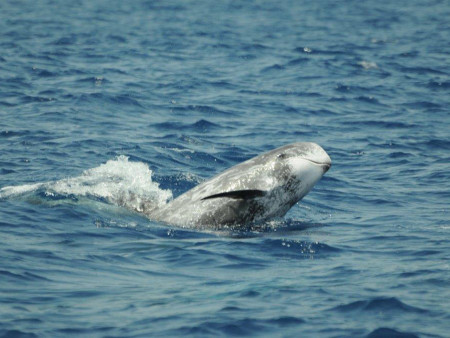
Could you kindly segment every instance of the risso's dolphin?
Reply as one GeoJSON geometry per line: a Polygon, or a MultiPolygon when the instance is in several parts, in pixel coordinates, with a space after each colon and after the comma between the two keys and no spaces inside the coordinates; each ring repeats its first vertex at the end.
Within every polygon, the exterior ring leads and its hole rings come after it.
{"type": "Polygon", "coordinates": [[[243,226],[249,223],[258,222],[284,216],[291,207],[305,196],[331,166],[331,160],[327,153],[318,145],[314,143],[301,142],[283,146],[258,156],[232,167],[188,191],[159,209],[147,212],[151,219],[181,226],[198,227],[216,227],[224,225],[230,225],[243,226]]]}

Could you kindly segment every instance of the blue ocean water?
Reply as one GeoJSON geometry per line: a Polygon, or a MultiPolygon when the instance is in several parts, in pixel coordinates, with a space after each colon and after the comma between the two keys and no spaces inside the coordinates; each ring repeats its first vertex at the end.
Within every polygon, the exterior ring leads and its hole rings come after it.
{"type": "Polygon", "coordinates": [[[0,337],[60,337],[65,336],[122,337],[179,336],[376,337],[448,337],[450,333],[450,216],[450,5],[448,1],[410,1],[118,1],[114,0],[28,1],[4,0],[0,4],[0,337]],[[290,210],[285,219],[267,223],[265,227],[238,231],[199,231],[159,224],[132,210],[133,195],[162,204],[224,169],[276,147],[303,140],[319,143],[333,159],[333,167],[304,199],[290,210]]]}

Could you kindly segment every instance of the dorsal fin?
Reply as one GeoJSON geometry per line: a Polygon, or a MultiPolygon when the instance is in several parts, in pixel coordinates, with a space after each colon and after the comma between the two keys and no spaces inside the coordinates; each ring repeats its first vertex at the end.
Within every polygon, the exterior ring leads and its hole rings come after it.
{"type": "Polygon", "coordinates": [[[234,191],[231,191],[212,195],[202,198],[202,200],[212,199],[215,198],[222,198],[243,199],[250,199],[263,196],[267,193],[266,192],[261,190],[238,190],[234,191]]]}

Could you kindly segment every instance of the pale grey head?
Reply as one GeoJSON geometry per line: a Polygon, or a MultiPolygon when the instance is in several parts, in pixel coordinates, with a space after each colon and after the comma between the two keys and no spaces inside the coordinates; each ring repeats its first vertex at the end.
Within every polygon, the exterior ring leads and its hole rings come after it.
{"type": "Polygon", "coordinates": [[[215,227],[223,225],[245,225],[251,222],[256,222],[284,216],[288,210],[308,193],[315,184],[331,166],[331,160],[327,153],[316,143],[303,142],[287,145],[270,151],[237,165],[206,181],[177,198],[161,209],[148,216],[152,218],[173,224],[194,227],[215,227]]]}

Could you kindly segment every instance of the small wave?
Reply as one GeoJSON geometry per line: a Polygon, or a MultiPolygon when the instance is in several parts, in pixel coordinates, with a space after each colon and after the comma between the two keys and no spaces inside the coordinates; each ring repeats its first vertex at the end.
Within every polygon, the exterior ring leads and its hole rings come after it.
{"type": "Polygon", "coordinates": [[[10,280],[16,283],[22,281],[50,281],[50,280],[44,277],[34,274],[30,272],[25,272],[21,274],[19,273],[14,273],[9,271],[1,270],[0,271],[0,276],[1,276],[6,280],[10,280]]]}
{"type": "MultiPolygon", "coordinates": [[[[143,107],[139,100],[127,94],[116,95],[100,93],[95,92],[97,93],[82,94],[75,98],[78,104],[84,104],[88,103],[89,104],[104,101],[111,103],[115,105],[120,105],[137,107],[141,108],[143,107]]],[[[96,77],[98,78],[94,78],[97,84],[100,84],[104,79],[100,77],[96,77]]]]}
{"type": "Polygon", "coordinates": [[[396,152],[394,152],[387,155],[390,158],[397,159],[402,158],[414,156],[410,153],[407,153],[399,151],[396,152]]]}
{"type": "Polygon", "coordinates": [[[287,63],[287,66],[294,66],[301,65],[305,64],[305,63],[310,61],[310,58],[302,57],[298,57],[294,59],[293,59],[287,63]]]}
{"type": "Polygon", "coordinates": [[[275,65],[268,66],[262,69],[261,72],[262,73],[272,72],[276,72],[284,70],[286,68],[282,65],[278,64],[273,64],[275,65]]]}
{"type": "Polygon", "coordinates": [[[199,132],[206,132],[214,130],[220,128],[222,128],[222,126],[216,124],[204,119],[202,119],[190,124],[186,124],[178,122],[165,122],[151,125],[154,127],[162,129],[185,130],[199,132]]]}
{"type": "Polygon", "coordinates": [[[12,198],[31,194],[35,197],[46,198],[51,200],[77,197],[82,196],[104,201],[133,210],[141,212],[147,212],[166,203],[172,196],[171,190],[163,190],[159,188],[159,184],[152,181],[152,172],[145,163],[139,162],[130,162],[128,157],[122,155],[113,160],[111,160],[103,164],[98,167],[87,170],[80,176],[69,178],[51,182],[29,184],[18,186],[8,186],[0,189],[0,199],[12,198]]]}
{"type": "MultiPolygon", "coordinates": [[[[193,111],[205,114],[212,116],[227,116],[234,115],[232,112],[218,109],[218,108],[213,105],[209,106],[205,105],[176,105],[172,108],[174,112],[185,113],[190,113],[193,111]]],[[[176,103],[174,100],[174,104],[176,103]]]]}
{"type": "Polygon", "coordinates": [[[436,75],[447,75],[445,71],[439,69],[435,69],[430,67],[422,67],[418,66],[416,67],[412,67],[404,66],[400,64],[394,64],[395,67],[402,73],[412,73],[422,75],[429,75],[427,74],[436,75]]]}
{"type": "Polygon", "coordinates": [[[336,310],[340,312],[350,312],[357,311],[374,312],[372,311],[379,312],[381,311],[386,312],[394,312],[419,313],[425,313],[429,311],[423,309],[411,306],[404,303],[394,297],[388,298],[384,298],[380,297],[369,300],[365,300],[357,301],[335,307],[331,310],[336,310]]]}
{"type": "Polygon", "coordinates": [[[420,337],[413,333],[405,332],[401,332],[393,329],[387,328],[378,328],[370,333],[365,337],[370,338],[417,338],[420,337]]]}

